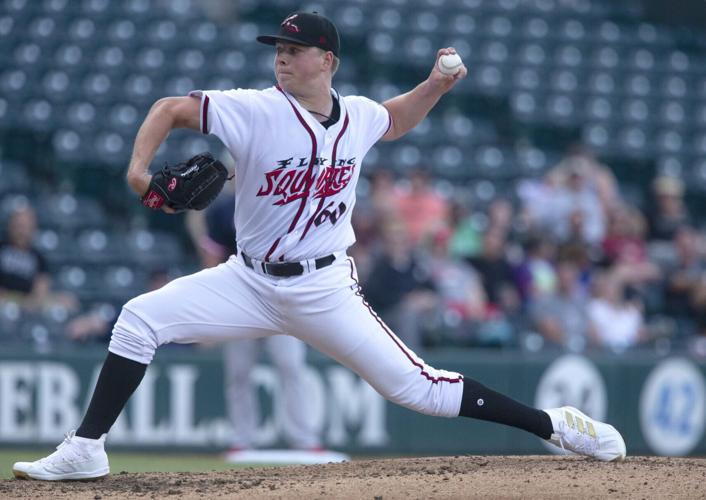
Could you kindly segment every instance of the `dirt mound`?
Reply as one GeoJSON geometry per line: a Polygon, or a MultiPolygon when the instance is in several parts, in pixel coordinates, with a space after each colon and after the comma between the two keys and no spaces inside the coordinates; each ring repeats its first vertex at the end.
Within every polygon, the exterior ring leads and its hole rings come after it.
{"type": "Polygon", "coordinates": [[[21,480],[0,480],[0,498],[74,499],[143,498],[184,498],[203,499],[216,497],[257,499],[284,498],[335,498],[381,500],[404,499],[507,498],[701,498],[706,494],[706,460],[652,457],[632,457],[621,463],[603,463],[573,457],[521,456],[463,456],[355,461],[341,464],[237,469],[233,471],[205,473],[151,473],[141,474],[115,473],[99,481],[51,483],[21,480]]]}

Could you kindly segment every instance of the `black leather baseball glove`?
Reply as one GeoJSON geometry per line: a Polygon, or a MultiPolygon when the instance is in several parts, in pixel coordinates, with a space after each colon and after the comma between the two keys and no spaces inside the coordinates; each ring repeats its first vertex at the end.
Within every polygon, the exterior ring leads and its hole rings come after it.
{"type": "Polygon", "coordinates": [[[177,212],[187,210],[201,210],[207,207],[219,194],[228,178],[228,172],[225,166],[208,152],[198,154],[185,162],[174,165],[167,165],[158,172],[153,175],[148,189],[141,199],[142,203],[146,206],[153,209],[159,209],[165,204],[177,212]]]}

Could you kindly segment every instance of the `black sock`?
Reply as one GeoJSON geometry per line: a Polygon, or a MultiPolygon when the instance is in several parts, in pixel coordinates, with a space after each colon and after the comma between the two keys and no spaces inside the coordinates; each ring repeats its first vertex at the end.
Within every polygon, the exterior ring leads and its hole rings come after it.
{"type": "Polygon", "coordinates": [[[532,433],[543,439],[549,439],[553,431],[553,427],[549,415],[544,411],[529,407],[508,397],[496,392],[469,378],[464,377],[464,385],[461,405],[460,416],[495,422],[522,429],[532,433]]]}
{"type": "Polygon", "coordinates": [[[136,362],[109,352],[102,368],[88,409],[80,426],[76,432],[76,436],[93,439],[99,439],[103,433],[107,433],[114,423],[128,400],[140,383],[146,371],[147,365],[136,362]]]}

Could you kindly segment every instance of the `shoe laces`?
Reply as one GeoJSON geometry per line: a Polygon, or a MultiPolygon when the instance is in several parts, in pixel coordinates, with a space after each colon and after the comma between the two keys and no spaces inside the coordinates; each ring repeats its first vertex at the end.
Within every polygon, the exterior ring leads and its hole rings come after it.
{"type": "Polygon", "coordinates": [[[57,461],[71,463],[87,457],[87,453],[82,453],[82,448],[77,442],[73,441],[75,435],[75,431],[71,431],[65,434],[63,442],[58,445],[55,452],[39,461],[43,463],[52,463],[57,461]]]}

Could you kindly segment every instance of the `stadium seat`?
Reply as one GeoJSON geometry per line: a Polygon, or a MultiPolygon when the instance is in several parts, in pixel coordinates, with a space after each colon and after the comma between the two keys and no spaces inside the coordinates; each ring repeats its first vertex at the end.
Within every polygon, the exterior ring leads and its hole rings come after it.
{"type": "Polygon", "coordinates": [[[10,342],[21,340],[20,333],[20,327],[23,317],[23,313],[22,309],[18,303],[10,300],[0,302],[0,342],[5,345],[10,342]]]}
{"type": "Polygon", "coordinates": [[[640,99],[631,99],[623,103],[621,112],[622,118],[624,121],[638,124],[648,122],[650,118],[650,106],[647,101],[640,99]]]}
{"type": "Polygon", "coordinates": [[[90,150],[89,143],[84,143],[79,133],[75,130],[66,128],[56,130],[53,136],[52,142],[54,153],[58,159],[70,162],[85,160],[87,154],[90,154],[90,150]]]}
{"type": "Polygon", "coordinates": [[[4,198],[8,193],[17,192],[24,192],[29,191],[31,186],[29,173],[27,168],[23,163],[7,159],[0,159],[0,178],[2,178],[0,185],[0,193],[4,198]]]}
{"type": "Polygon", "coordinates": [[[117,90],[114,87],[115,85],[110,76],[104,72],[94,72],[87,75],[82,82],[82,88],[86,97],[95,103],[105,103],[111,101],[113,93],[117,90]]]}
{"type": "Polygon", "coordinates": [[[576,92],[579,87],[579,73],[570,69],[560,69],[551,73],[549,80],[549,87],[552,91],[565,93],[566,94],[570,94],[576,92]]]}
{"type": "Polygon", "coordinates": [[[594,50],[591,56],[591,63],[596,69],[609,70],[617,67],[620,61],[620,55],[618,51],[615,47],[608,45],[599,45],[594,50]]]}
{"type": "Polygon", "coordinates": [[[82,196],[77,197],[70,193],[60,193],[42,198],[38,203],[37,210],[40,226],[44,228],[55,228],[59,230],[72,230],[92,227],[95,228],[100,227],[107,223],[106,215],[98,200],[82,196]]]}
{"type": "Polygon", "coordinates": [[[544,81],[540,77],[538,69],[531,67],[519,67],[514,70],[512,78],[513,90],[519,91],[524,90],[530,93],[544,85],[544,81]]]}
{"type": "MultiPolygon", "coordinates": [[[[106,130],[98,133],[95,138],[95,151],[103,160],[106,164],[110,164],[122,167],[128,163],[130,155],[130,149],[131,143],[118,133],[110,130],[106,130]]],[[[136,132],[132,131],[133,137],[136,132]]]]}
{"type": "Polygon", "coordinates": [[[615,78],[609,71],[600,71],[592,74],[588,79],[588,92],[597,95],[605,95],[607,96],[612,94],[616,91],[617,85],[615,78]]]}
{"type": "Polygon", "coordinates": [[[80,17],[73,20],[69,25],[68,30],[69,40],[82,46],[86,46],[90,44],[97,32],[96,23],[90,18],[84,17],[80,17]]]}
{"type": "Polygon", "coordinates": [[[161,232],[156,233],[142,229],[129,232],[123,238],[129,252],[136,262],[150,269],[161,267],[168,267],[177,263],[181,260],[182,254],[180,245],[175,237],[169,233],[161,232]]]}
{"type": "Polygon", "coordinates": [[[686,111],[683,104],[679,101],[665,101],[660,107],[658,115],[660,123],[676,128],[685,125],[687,118],[686,111]]]}
{"type": "Polygon", "coordinates": [[[519,51],[517,57],[517,63],[527,66],[542,66],[547,60],[547,53],[545,48],[542,44],[536,43],[529,43],[519,47],[519,51]]]}
{"type": "Polygon", "coordinates": [[[632,157],[650,158],[650,150],[651,138],[643,128],[638,126],[629,126],[619,130],[617,138],[617,144],[624,155],[632,157]]]}
{"type": "Polygon", "coordinates": [[[629,95],[636,97],[646,97],[652,94],[653,90],[651,82],[650,83],[649,73],[637,73],[626,77],[624,84],[624,91],[629,95]]]}
{"type": "Polygon", "coordinates": [[[39,131],[51,131],[54,127],[53,120],[55,116],[54,106],[50,102],[42,98],[37,99],[31,99],[23,104],[21,114],[21,123],[31,129],[39,131]]]}
{"type": "Polygon", "coordinates": [[[683,152],[686,146],[683,135],[675,130],[669,129],[664,129],[657,132],[655,139],[655,146],[659,154],[677,154],[683,152]]]}
{"type": "Polygon", "coordinates": [[[117,46],[127,47],[135,45],[140,42],[143,35],[139,30],[132,18],[122,18],[111,21],[106,28],[105,33],[106,41],[117,46]]]}
{"type": "Polygon", "coordinates": [[[136,268],[129,267],[124,265],[108,266],[103,273],[103,280],[106,285],[106,293],[102,297],[111,301],[124,302],[136,295],[145,291],[147,287],[145,273],[136,268]]]}
{"type": "Polygon", "coordinates": [[[687,82],[682,76],[666,76],[661,83],[661,87],[662,95],[666,98],[682,98],[686,97],[688,88],[687,82]]]}
{"type": "Polygon", "coordinates": [[[80,258],[77,254],[76,249],[76,244],[73,231],[69,230],[46,229],[42,228],[38,232],[35,242],[38,249],[48,261],[51,272],[63,265],[79,262],[80,258]]]}
{"type": "MultiPolygon", "coordinates": [[[[360,35],[362,26],[369,19],[361,5],[342,5],[332,14],[331,18],[335,22],[341,33],[344,37],[360,35]]],[[[382,18],[387,23],[390,18],[390,13],[395,14],[399,12],[391,8],[372,16],[372,22],[379,22],[382,18]]],[[[384,29],[393,29],[398,26],[392,26],[384,29]]]]}
{"type": "Polygon", "coordinates": [[[462,11],[456,16],[449,16],[448,20],[443,20],[445,23],[447,33],[452,36],[456,36],[456,35],[468,38],[476,34],[478,28],[476,20],[471,14],[462,11]]]}

